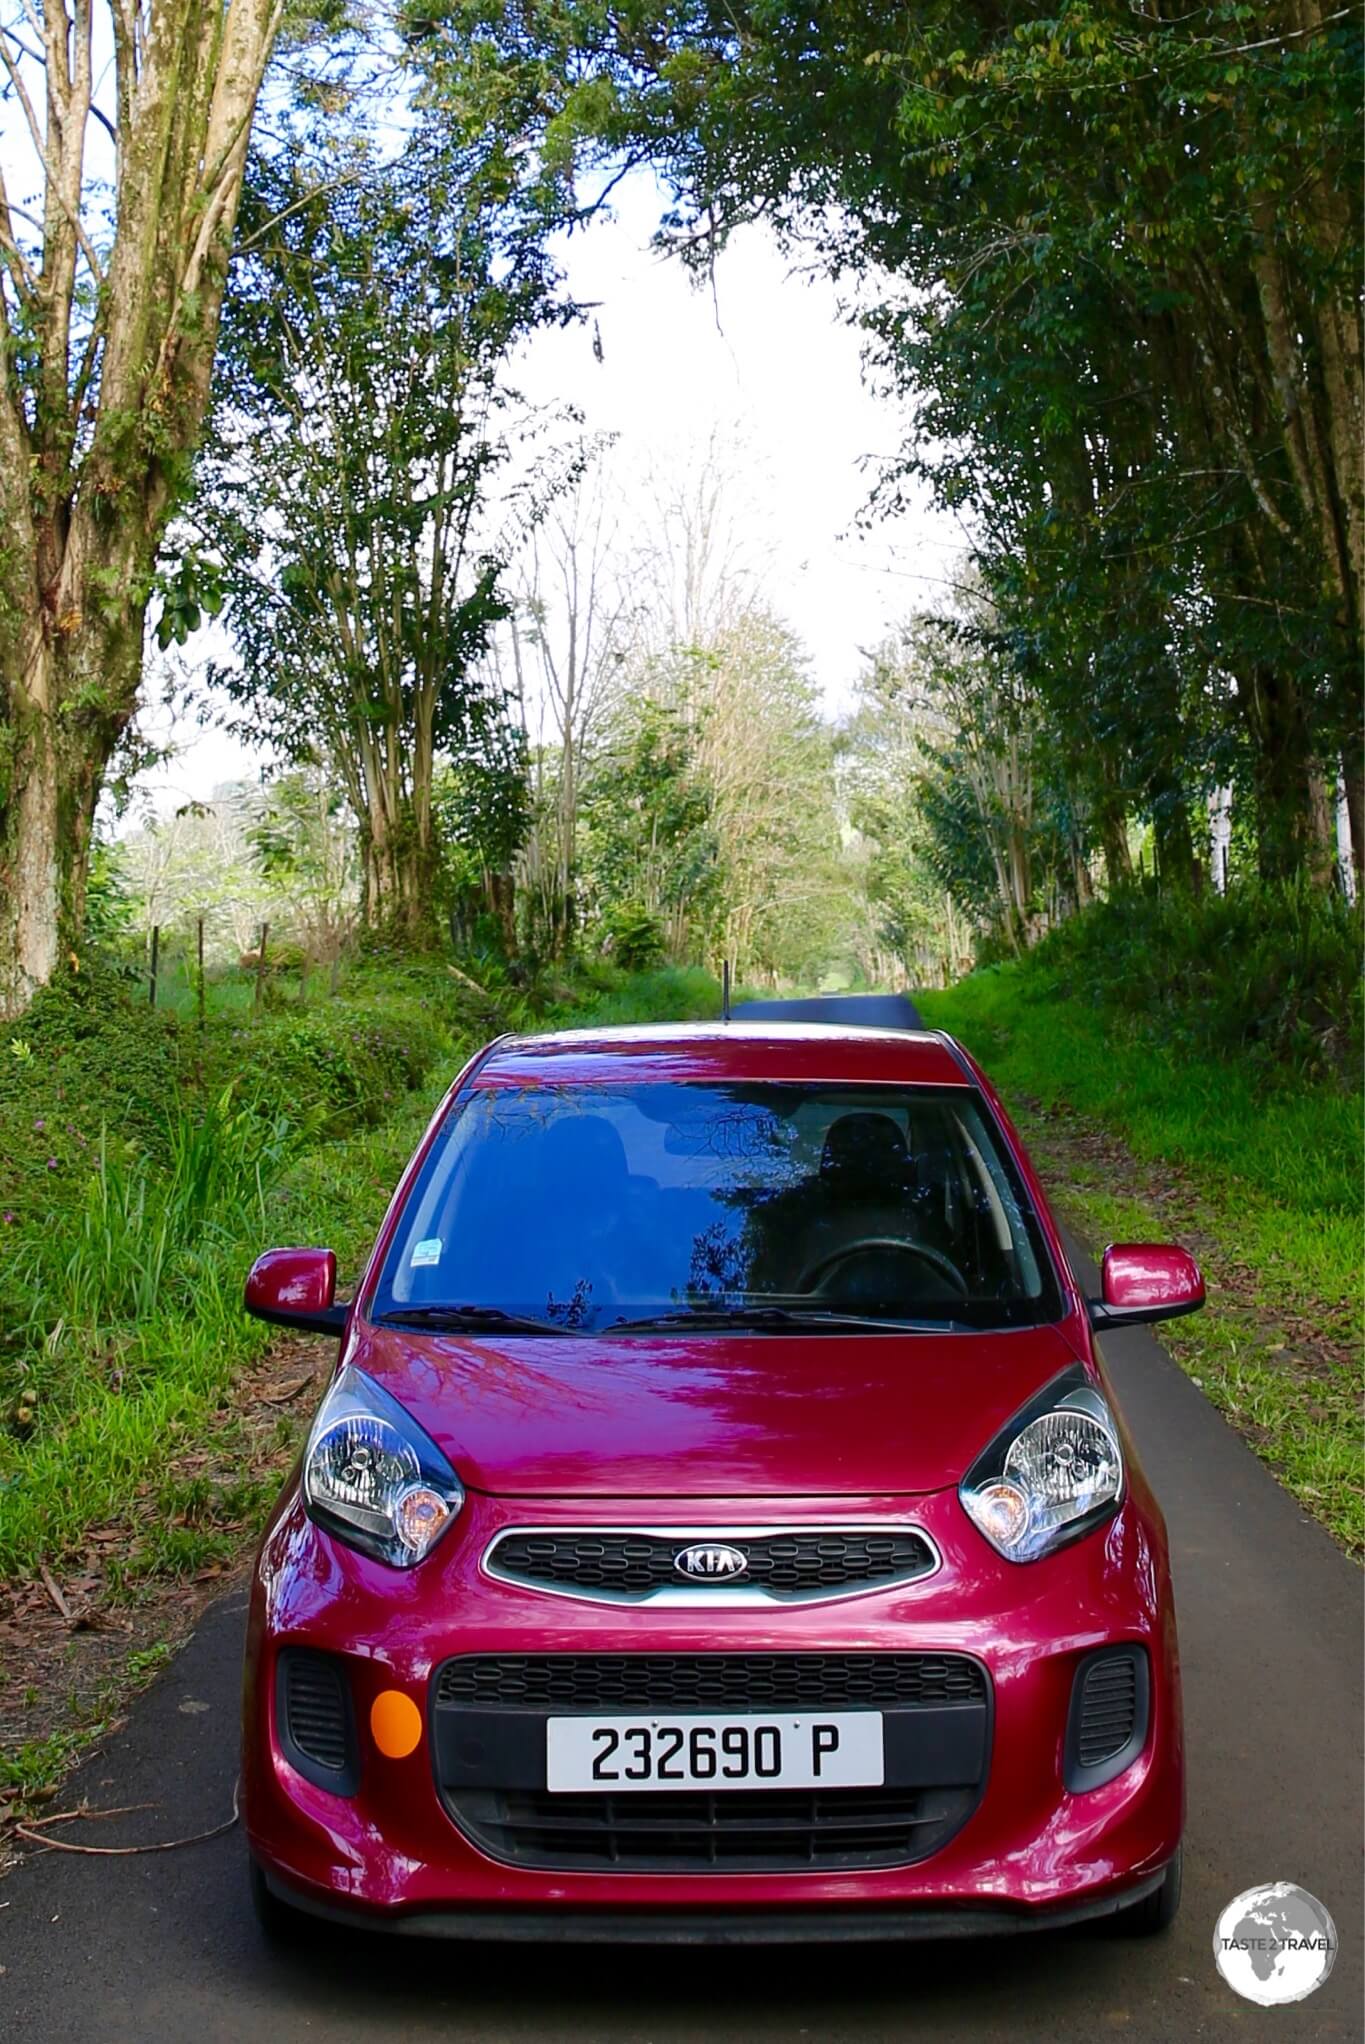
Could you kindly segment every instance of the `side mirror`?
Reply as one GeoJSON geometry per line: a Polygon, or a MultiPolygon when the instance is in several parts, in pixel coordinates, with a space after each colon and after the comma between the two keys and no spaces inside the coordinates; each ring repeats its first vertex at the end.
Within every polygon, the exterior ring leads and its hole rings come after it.
{"type": "Polygon", "coordinates": [[[1205,1303],[1205,1285],[1197,1263],[1185,1249],[1172,1245],[1146,1244],[1113,1244],[1105,1250],[1102,1263],[1102,1297],[1087,1303],[1092,1327],[1099,1328],[1154,1322],[1196,1311],[1205,1303]]]}
{"type": "Polygon", "coordinates": [[[331,1250],[308,1248],[279,1248],[264,1253],[253,1265],[246,1281],[244,1297],[245,1310],[261,1320],[299,1330],[341,1337],[350,1307],[335,1302],[336,1258],[331,1250]]]}

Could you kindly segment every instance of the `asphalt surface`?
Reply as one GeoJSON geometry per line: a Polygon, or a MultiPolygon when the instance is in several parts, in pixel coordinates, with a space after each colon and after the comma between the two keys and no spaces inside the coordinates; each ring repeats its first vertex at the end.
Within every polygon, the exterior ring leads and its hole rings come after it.
{"type": "MultiPolygon", "coordinates": [[[[35,1855],[0,1886],[0,2038],[217,2044],[219,2040],[458,2038],[463,2043],[740,2044],[809,2038],[820,2044],[888,2044],[891,2039],[1232,2039],[1314,2040],[1361,2037],[1361,1582],[1356,1570],[1280,1488],[1146,1332],[1132,1329],[1106,1344],[1119,1392],[1172,1530],[1183,1655],[1190,1787],[1183,1912],[1167,1937],[1129,1942],[1089,1930],[984,1943],[711,1951],[427,1944],[321,1930],[303,1949],[282,1954],[262,1941],[249,1907],[241,1832],[181,1850],[127,1859],[35,1855]],[[1238,1999],[1216,1974],[1211,1944],[1218,1912],[1241,1890],[1275,1880],[1299,1882],[1334,1913],[1342,1943],[1330,1981],[1306,2002],[1266,2012],[1238,1999]]],[[[110,1844],[175,1836],[218,1824],[232,1809],[244,1596],[213,1606],[190,1644],[63,1795],[101,1807],[155,1801],[158,1811],[79,1829],[84,1840],[110,1844]]]]}
{"type": "Polygon", "coordinates": [[[731,1016],[737,1020],[783,1020],[917,1031],[925,1025],[912,1001],[904,994],[866,994],[862,995],[825,995],[792,1000],[750,1001],[734,1003],[731,1016]]]}

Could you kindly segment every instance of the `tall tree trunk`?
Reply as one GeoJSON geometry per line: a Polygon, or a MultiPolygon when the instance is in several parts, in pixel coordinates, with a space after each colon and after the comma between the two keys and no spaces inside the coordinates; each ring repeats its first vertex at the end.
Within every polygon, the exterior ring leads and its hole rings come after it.
{"type": "Polygon", "coordinates": [[[1107,891],[1111,898],[1133,882],[1133,869],[1128,840],[1126,815],[1121,799],[1106,796],[1096,804],[1096,825],[1105,866],[1107,891]]]}
{"type": "Polygon", "coordinates": [[[515,877],[511,870],[490,871],[485,874],[485,889],[489,906],[498,924],[504,954],[509,962],[516,960],[519,952],[515,909],[515,877]]]}
{"type": "Polygon", "coordinates": [[[0,217],[8,258],[6,292],[0,292],[0,1015],[20,1014],[78,934],[90,837],[103,774],[137,703],[147,587],[184,465],[201,429],[253,111],[279,20],[281,0],[159,0],[153,9],[112,8],[112,87],[95,75],[93,10],[79,0],[47,0],[43,13],[44,119],[28,108],[43,184],[40,265],[15,254],[5,163],[0,164],[0,217]],[[92,117],[114,130],[114,190],[92,184],[85,159],[92,117]]]}
{"type": "Polygon", "coordinates": [[[63,952],[78,948],[94,819],[106,767],[134,709],[140,675],[143,603],[134,592],[116,609],[108,603],[109,587],[87,575],[84,588],[67,583],[67,602],[54,621],[43,606],[24,632],[9,686],[9,771],[0,787],[0,1016],[17,1017],[52,976],[63,952]]]}
{"type": "Polygon", "coordinates": [[[1278,668],[1260,664],[1239,676],[1242,705],[1253,747],[1252,767],[1257,826],[1258,870],[1265,881],[1290,878],[1306,864],[1313,835],[1310,795],[1311,744],[1303,703],[1295,679],[1278,668]]]}
{"type": "Polygon", "coordinates": [[[1188,893],[1195,890],[1197,882],[1195,849],[1188,806],[1182,794],[1163,787],[1153,792],[1154,841],[1158,873],[1162,888],[1167,891],[1188,893]]]}
{"type": "Polygon", "coordinates": [[[1356,881],[1356,896],[1359,901],[1365,893],[1365,762],[1357,748],[1347,751],[1343,764],[1343,777],[1351,840],[1351,858],[1356,881]]]}
{"type": "Polygon", "coordinates": [[[1308,773],[1308,800],[1309,832],[1307,859],[1309,873],[1318,886],[1326,888],[1333,884],[1337,873],[1337,849],[1335,788],[1330,786],[1320,764],[1315,762],[1310,765],[1308,773]]]}

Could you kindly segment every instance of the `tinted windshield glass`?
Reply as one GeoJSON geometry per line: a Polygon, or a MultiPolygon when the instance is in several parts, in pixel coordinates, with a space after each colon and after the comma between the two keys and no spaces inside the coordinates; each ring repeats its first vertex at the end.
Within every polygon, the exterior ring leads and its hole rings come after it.
{"type": "Polygon", "coordinates": [[[377,1314],[479,1306],[584,1332],[657,1316],[787,1309],[804,1317],[840,1314],[986,1327],[1036,1323],[1059,1316],[1060,1300],[1035,1220],[980,1099],[968,1090],[650,1083],[632,1086],[496,1088],[474,1092],[457,1105],[424,1164],[385,1267],[375,1306],[377,1314]]]}
{"type": "Polygon", "coordinates": [[[428,1157],[389,1254],[376,1303],[377,1314],[471,1305],[547,1321],[566,1331],[606,1331],[622,1320],[778,1308],[819,1316],[852,1315],[1004,1328],[1054,1318],[1062,1310],[1036,1222],[980,1102],[967,1088],[650,1084],[615,1087],[491,1087],[458,1103],[428,1157]]]}

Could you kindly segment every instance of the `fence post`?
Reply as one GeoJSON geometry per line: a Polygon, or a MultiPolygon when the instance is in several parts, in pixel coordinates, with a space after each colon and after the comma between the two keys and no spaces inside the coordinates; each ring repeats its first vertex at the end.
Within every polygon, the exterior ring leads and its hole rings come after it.
{"type": "Polygon", "coordinates": [[[197,965],[198,971],[197,998],[199,1031],[202,1037],[206,1022],[206,995],[204,969],[204,920],[201,914],[197,921],[197,965]]]}
{"type": "Polygon", "coordinates": [[[155,1008],[158,976],[160,925],[154,925],[151,934],[151,951],[148,1000],[151,1007],[155,1008]]]}
{"type": "Polygon", "coordinates": [[[254,1012],[259,1013],[262,1002],[266,963],[266,950],[270,926],[268,921],[262,923],[256,970],[254,1001],[254,1012]]]}

